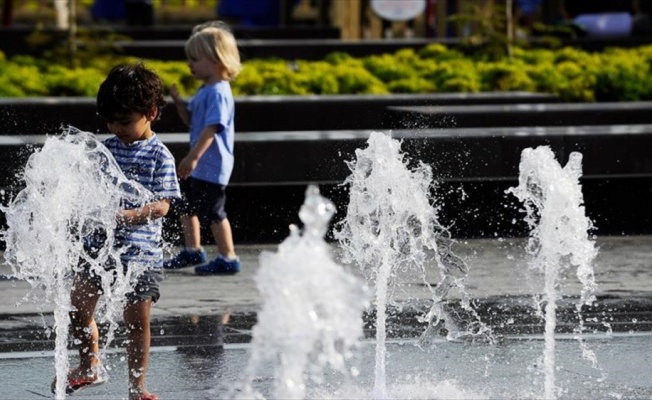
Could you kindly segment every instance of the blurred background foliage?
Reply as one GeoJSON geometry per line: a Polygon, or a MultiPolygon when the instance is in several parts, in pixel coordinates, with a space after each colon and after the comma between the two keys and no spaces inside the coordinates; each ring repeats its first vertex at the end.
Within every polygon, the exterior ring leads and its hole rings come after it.
{"type": "MultiPolygon", "coordinates": [[[[243,72],[231,83],[236,96],[263,95],[373,94],[500,91],[523,91],[551,93],[567,101],[625,101],[652,100],[652,46],[627,49],[612,48],[596,54],[569,47],[558,49],[528,49],[516,48],[512,56],[493,59],[482,56],[470,56],[440,44],[432,44],[419,51],[404,49],[393,53],[356,58],[344,53],[332,53],[320,61],[265,59],[253,59],[245,62],[243,72]]],[[[95,96],[99,85],[110,68],[118,63],[142,61],[160,74],[167,88],[176,83],[185,96],[193,95],[199,84],[190,74],[187,64],[181,61],[142,60],[113,53],[104,49],[87,49],[87,54],[80,54],[73,66],[64,61],[59,61],[55,50],[49,58],[35,58],[28,56],[16,56],[8,60],[0,52],[0,97],[56,96],[95,96]]]]}

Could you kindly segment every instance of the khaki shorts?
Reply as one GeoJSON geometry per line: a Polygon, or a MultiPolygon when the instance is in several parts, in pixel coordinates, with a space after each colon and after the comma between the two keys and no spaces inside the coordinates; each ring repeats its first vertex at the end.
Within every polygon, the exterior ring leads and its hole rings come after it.
{"type": "MultiPolygon", "coordinates": [[[[153,303],[157,302],[160,297],[160,291],[159,287],[163,277],[161,271],[156,269],[150,269],[144,271],[138,278],[133,291],[126,294],[126,298],[132,302],[144,301],[151,298],[153,303]]],[[[97,275],[94,271],[91,271],[90,266],[86,261],[80,260],[77,276],[82,277],[95,285],[101,293],[102,292],[101,283],[101,276],[97,275]]],[[[115,265],[109,265],[105,267],[105,271],[115,273],[115,265]]]]}

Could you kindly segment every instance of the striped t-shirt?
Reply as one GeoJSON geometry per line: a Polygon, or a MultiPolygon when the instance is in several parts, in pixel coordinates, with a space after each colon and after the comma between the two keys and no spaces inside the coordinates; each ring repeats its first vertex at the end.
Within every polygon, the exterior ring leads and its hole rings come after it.
{"type": "MultiPolygon", "coordinates": [[[[127,179],[133,180],[141,184],[153,194],[154,198],[148,201],[151,202],[166,199],[175,199],[181,196],[175,168],[174,157],[154,133],[149,139],[126,144],[114,136],[104,141],[104,144],[112,154],[127,179]]],[[[163,256],[161,247],[162,235],[162,218],[148,220],[145,224],[126,225],[118,227],[115,233],[115,245],[125,250],[121,258],[124,265],[132,262],[143,263],[149,268],[161,268],[163,256]]],[[[123,208],[128,209],[144,206],[142,204],[130,204],[124,200],[123,208]]]]}

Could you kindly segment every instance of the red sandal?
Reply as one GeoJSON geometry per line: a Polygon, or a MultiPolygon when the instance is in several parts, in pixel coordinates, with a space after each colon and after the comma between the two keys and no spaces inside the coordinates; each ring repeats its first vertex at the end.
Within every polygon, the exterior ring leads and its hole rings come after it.
{"type": "MultiPolygon", "coordinates": [[[[92,369],[95,371],[95,377],[91,376],[85,376],[80,378],[76,378],[71,376],[74,370],[70,370],[68,376],[68,381],[64,392],[69,395],[75,393],[83,389],[100,385],[105,383],[109,378],[108,371],[101,365],[92,369]]],[[[52,383],[51,387],[52,393],[56,393],[56,377],[52,383]]]]}
{"type": "Polygon", "coordinates": [[[133,393],[131,394],[130,395],[130,400],[159,400],[159,398],[156,394],[152,393],[133,393]]]}

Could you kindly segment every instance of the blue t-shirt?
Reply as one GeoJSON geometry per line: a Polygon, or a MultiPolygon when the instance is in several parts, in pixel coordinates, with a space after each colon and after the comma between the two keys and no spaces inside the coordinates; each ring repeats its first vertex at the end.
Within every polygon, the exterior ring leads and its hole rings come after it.
{"type": "MultiPolygon", "coordinates": [[[[177,178],[174,158],[168,149],[154,133],[151,138],[129,144],[125,144],[116,137],[111,137],[103,142],[114,157],[122,171],[128,179],[138,182],[152,193],[154,197],[149,202],[165,199],[176,199],[181,197],[177,178]]],[[[125,249],[120,260],[126,265],[131,262],[145,263],[150,268],[161,268],[163,257],[161,245],[162,239],[162,218],[156,218],[142,224],[124,225],[117,228],[115,232],[115,246],[125,249]]],[[[140,207],[144,204],[131,204],[127,202],[123,205],[125,209],[140,207]]]]}
{"type": "Polygon", "coordinates": [[[221,81],[213,84],[200,87],[195,95],[188,103],[188,109],[191,114],[190,129],[190,147],[194,146],[198,140],[203,129],[208,126],[217,125],[217,132],[214,140],[199,160],[197,166],[190,175],[194,178],[226,186],[229,182],[234,163],[234,119],[235,107],[230,85],[228,81],[221,81]]]}

